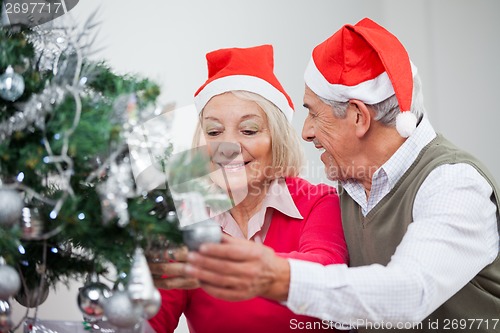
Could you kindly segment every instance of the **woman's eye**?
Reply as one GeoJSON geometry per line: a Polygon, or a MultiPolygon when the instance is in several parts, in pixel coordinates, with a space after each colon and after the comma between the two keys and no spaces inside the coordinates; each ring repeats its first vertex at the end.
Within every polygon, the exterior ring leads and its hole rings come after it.
{"type": "Polygon", "coordinates": [[[259,131],[255,130],[242,130],[241,133],[245,135],[254,135],[259,131]]]}
{"type": "Polygon", "coordinates": [[[205,133],[209,136],[216,136],[220,134],[221,132],[217,130],[210,130],[205,133]]]}

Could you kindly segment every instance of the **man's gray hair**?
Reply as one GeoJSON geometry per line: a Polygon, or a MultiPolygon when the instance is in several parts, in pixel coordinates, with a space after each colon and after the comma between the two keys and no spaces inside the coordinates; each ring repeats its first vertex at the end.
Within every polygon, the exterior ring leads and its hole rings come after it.
{"type": "MultiPolygon", "coordinates": [[[[396,126],[396,117],[400,112],[399,104],[395,94],[379,103],[368,105],[375,113],[375,120],[378,121],[387,126],[394,127],[396,126]]],[[[419,119],[425,114],[425,109],[423,99],[421,80],[418,74],[414,76],[413,96],[411,108],[411,112],[419,119]]],[[[323,102],[332,107],[334,114],[337,118],[345,118],[348,105],[348,102],[339,102],[319,97],[323,102]]]]}

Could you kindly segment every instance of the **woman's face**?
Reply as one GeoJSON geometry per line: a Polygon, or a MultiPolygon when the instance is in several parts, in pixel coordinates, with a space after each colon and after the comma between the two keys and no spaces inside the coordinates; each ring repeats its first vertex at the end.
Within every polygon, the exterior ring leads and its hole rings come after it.
{"type": "Polygon", "coordinates": [[[263,190],[267,179],[272,175],[272,159],[271,136],[266,115],[256,102],[239,99],[231,93],[225,93],[214,97],[206,104],[202,114],[202,129],[207,145],[212,169],[211,178],[217,185],[228,192],[248,192],[255,193],[263,190]]]}

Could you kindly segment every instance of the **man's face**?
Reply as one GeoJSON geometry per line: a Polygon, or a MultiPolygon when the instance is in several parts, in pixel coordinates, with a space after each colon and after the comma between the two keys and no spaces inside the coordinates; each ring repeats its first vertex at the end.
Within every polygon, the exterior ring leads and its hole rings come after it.
{"type": "Polygon", "coordinates": [[[354,176],[354,167],[353,148],[356,138],[353,130],[350,126],[350,115],[348,111],[346,118],[337,118],[335,117],[331,106],[320,100],[317,95],[306,86],[304,98],[304,107],[307,108],[309,113],[304,123],[302,134],[303,139],[307,141],[313,142],[316,148],[325,150],[321,155],[321,159],[325,166],[325,172],[329,180],[339,180],[344,181],[354,176]]]}

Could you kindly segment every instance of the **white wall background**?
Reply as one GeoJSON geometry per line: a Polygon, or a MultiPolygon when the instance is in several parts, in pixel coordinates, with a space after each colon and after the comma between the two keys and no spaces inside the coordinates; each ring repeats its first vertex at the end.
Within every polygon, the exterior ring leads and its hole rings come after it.
{"type": "MultiPolygon", "coordinates": [[[[306,112],[302,107],[303,73],[313,47],[324,40],[346,23],[354,23],[367,16],[377,21],[398,36],[408,50],[422,77],[428,113],[437,130],[462,147],[479,157],[500,181],[499,131],[500,112],[495,95],[500,96],[500,64],[500,0],[422,0],[418,1],[402,0],[258,0],[246,1],[224,0],[141,0],[86,0],[79,3],[70,14],[81,23],[95,10],[101,22],[96,47],[104,47],[94,58],[105,59],[118,73],[136,73],[157,81],[162,87],[161,102],[175,102],[178,107],[192,103],[192,95],[207,77],[205,54],[214,49],[226,47],[245,47],[268,43],[274,44],[276,73],[296,105],[295,127],[300,131],[306,112]]],[[[39,309],[39,317],[46,319],[81,320],[76,304],[76,292],[81,283],[77,282],[68,290],[61,285],[39,309]]],[[[304,143],[309,167],[303,175],[314,183],[325,181],[322,165],[313,147],[304,143]]],[[[14,305],[15,319],[24,314],[22,309],[14,305]]],[[[188,332],[184,324],[175,332],[188,332]]]]}

